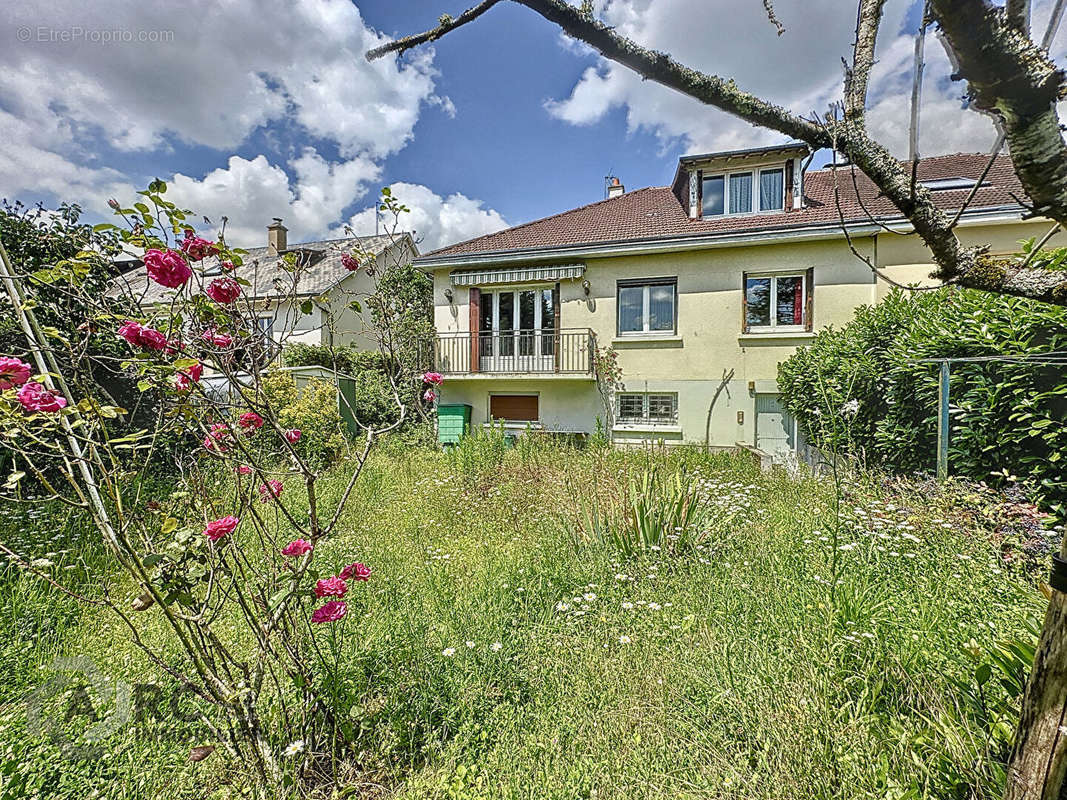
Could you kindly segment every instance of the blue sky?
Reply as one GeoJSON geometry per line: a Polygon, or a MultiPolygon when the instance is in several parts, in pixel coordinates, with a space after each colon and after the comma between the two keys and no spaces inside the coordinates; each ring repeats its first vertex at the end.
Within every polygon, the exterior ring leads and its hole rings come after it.
{"type": "MultiPolygon", "coordinates": [[[[167,179],[177,200],[214,219],[228,214],[232,242],[259,245],[270,217],[283,216],[294,240],[340,235],[346,223],[362,233],[374,228],[371,207],[378,188],[388,184],[414,210],[408,222],[431,248],[602,199],[604,175],[617,174],[629,189],[669,182],[679,154],[779,142],[782,138],[747,125],[608,64],[527,9],[506,2],[426,49],[368,65],[361,52],[390,37],[431,27],[441,13],[459,14],[469,3],[447,0],[230,0],[225,4],[192,0],[180,10],[125,0],[99,0],[89,9],[74,0],[29,0],[0,9],[0,35],[9,37],[0,55],[0,195],[32,202],[77,201],[92,219],[107,215],[107,197],[127,197],[154,176],[167,179]],[[110,30],[127,39],[108,43],[99,38],[110,30]]],[[[737,77],[739,83],[802,114],[823,111],[840,96],[840,61],[851,45],[854,10],[843,13],[840,0],[778,0],[775,7],[787,30],[778,37],[758,0],[597,0],[595,13],[627,35],[700,68],[737,77]]],[[[888,0],[871,96],[870,125],[894,151],[903,153],[917,1],[888,0]]],[[[987,149],[993,137],[989,121],[964,109],[941,46],[931,39],[924,91],[922,153],[987,149]]],[[[1047,14],[1048,0],[1035,5],[1035,25],[1047,14]]],[[[1052,50],[1063,52],[1063,35],[1052,50]]]]}

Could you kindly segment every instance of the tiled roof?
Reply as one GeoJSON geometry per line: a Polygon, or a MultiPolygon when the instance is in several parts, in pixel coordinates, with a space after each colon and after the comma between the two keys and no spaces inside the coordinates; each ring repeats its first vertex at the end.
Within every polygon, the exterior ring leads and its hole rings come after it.
{"type": "MultiPolygon", "coordinates": [[[[341,263],[341,254],[358,251],[377,256],[386,249],[394,239],[388,236],[365,236],[291,244],[286,252],[297,251],[304,254],[297,261],[301,266],[295,274],[281,256],[268,255],[268,247],[249,248],[236,274],[253,284],[243,292],[250,299],[293,294],[295,276],[297,293],[305,296],[322,294],[350,274],[341,263]]],[[[140,265],[115,279],[126,284],[130,293],[146,304],[167,303],[176,292],[149,280],[144,267],[140,265]]],[[[205,280],[210,280],[214,275],[205,272],[205,280]]]]}
{"type": "MultiPolygon", "coordinates": [[[[533,250],[633,240],[665,239],[705,234],[784,230],[837,222],[840,218],[834,197],[835,175],[842,216],[849,223],[866,222],[868,213],[881,220],[900,218],[899,212],[870,180],[858,170],[842,167],[807,171],[804,182],[805,208],[781,213],[731,216],[692,220],[671,187],[651,187],[627,192],[620,196],[446,247],[424,255],[422,260],[515,250],[533,250]]],[[[967,212],[1015,205],[1024,194],[1008,156],[999,156],[967,212]]],[[[959,177],[977,179],[990,159],[986,154],[956,154],[920,160],[917,171],[918,180],[959,177]]],[[[944,209],[957,209],[967,197],[970,189],[934,191],[935,202],[944,209]]]]}

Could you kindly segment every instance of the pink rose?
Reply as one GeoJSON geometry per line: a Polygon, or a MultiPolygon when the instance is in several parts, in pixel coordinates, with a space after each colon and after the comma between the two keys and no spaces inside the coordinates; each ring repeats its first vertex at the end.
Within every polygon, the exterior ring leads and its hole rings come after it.
{"type": "Polygon", "coordinates": [[[232,337],[227,334],[217,332],[214,328],[210,328],[201,335],[201,340],[207,344],[213,345],[218,348],[228,348],[233,342],[232,337]]]}
{"type": "Polygon", "coordinates": [[[297,429],[291,429],[286,431],[284,435],[287,441],[291,443],[295,443],[300,440],[302,434],[301,430],[297,429]]]}
{"type": "Polygon", "coordinates": [[[192,275],[192,270],[178,252],[170,250],[148,249],[142,259],[149,277],[158,284],[170,288],[176,288],[184,285],[192,275]]]}
{"type": "Polygon", "coordinates": [[[293,557],[303,555],[312,551],[313,545],[305,540],[301,539],[297,539],[289,543],[281,550],[282,554],[289,557],[293,557]]]}
{"type": "Polygon", "coordinates": [[[347,604],[342,601],[329,601],[313,612],[311,621],[316,624],[335,621],[339,620],[345,616],[347,612],[347,604]]]}
{"type": "Polygon", "coordinates": [[[371,569],[359,562],[355,562],[345,567],[340,571],[339,576],[345,580],[354,579],[358,581],[368,581],[371,573],[371,569]]]}
{"type": "Polygon", "coordinates": [[[132,320],[127,320],[117,329],[117,335],[133,346],[148,350],[161,351],[169,348],[168,340],[164,334],[157,330],[142,325],[132,320]]]}
{"type": "Polygon", "coordinates": [[[273,498],[278,498],[283,490],[283,485],[279,480],[271,479],[265,484],[260,485],[258,488],[260,495],[261,502],[268,502],[273,498]]]}
{"type": "Polygon", "coordinates": [[[435,401],[437,396],[433,389],[427,389],[423,396],[424,401],[431,403],[435,401]]]}
{"type": "Polygon", "coordinates": [[[239,519],[233,515],[208,522],[203,532],[203,534],[213,542],[216,542],[227,535],[233,532],[239,523],[239,519]]]}
{"type": "Polygon", "coordinates": [[[440,373],[434,372],[426,372],[423,376],[423,382],[436,386],[440,386],[443,382],[443,377],[440,373]]]}
{"type": "Polygon", "coordinates": [[[0,357],[0,391],[25,384],[30,378],[32,371],[30,365],[15,357],[0,357]]]}
{"type": "Polygon", "coordinates": [[[28,411],[37,411],[47,413],[56,413],[66,407],[67,401],[64,397],[60,396],[45,388],[42,384],[34,382],[28,382],[21,387],[16,396],[21,405],[28,411]]]}
{"type": "Polygon", "coordinates": [[[235,474],[242,475],[250,474],[252,472],[252,468],[247,465],[240,465],[234,469],[235,474]]]}
{"type": "Polygon", "coordinates": [[[243,413],[238,420],[238,426],[246,433],[251,434],[263,426],[264,422],[261,416],[252,411],[243,413]]]}
{"type": "Polygon", "coordinates": [[[341,254],[341,263],[344,268],[349,271],[357,271],[360,266],[359,260],[347,253],[341,254]]]}
{"type": "Polygon", "coordinates": [[[336,576],[318,580],[314,588],[314,591],[317,597],[334,596],[339,597],[343,597],[347,591],[347,585],[343,579],[336,576]]]}
{"type": "Polygon", "coordinates": [[[211,452],[221,454],[228,451],[232,433],[226,424],[218,423],[211,426],[208,433],[203,442],[204,448],[211,452]]]}
{"type": "Polygon", "coordinates": [[[232,271],[237,267],[233,262],[229,260],[225,260],[220,263],[221,268],[226,271],[232,271]]]}
{"type": "Polygon", "coordinates": [[[216,255],[220,252],[215,244],[195,235],[192,229],[185,229],[185,237],[180,244],[181,249],[188,257],[191,261],[200,261],[209,256],[216,255]]]}
{"type": "Polygon", "coordinates": [[[229,304],[234,302],[241,294],[241,287],[239,283],[233,279],[228,277],[224,277],[213,280],[207,287],[206,292],[210,298],[221,304],[229,304]]]}
{"type": "Polygon", "coordinates": [[[180,391],[188,391],[194,382],[198,382],[202,378],[203,368],[201,362],[196,362],[184,370],[177,373],[174,377],[173,382],[174,388],[180,391]]]}

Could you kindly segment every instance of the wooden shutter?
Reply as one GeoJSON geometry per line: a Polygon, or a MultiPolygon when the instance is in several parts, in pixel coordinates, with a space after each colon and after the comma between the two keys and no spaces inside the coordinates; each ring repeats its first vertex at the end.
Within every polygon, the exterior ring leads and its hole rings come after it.
{"type": "Polygon", "coordinates": [[[788,159],[785,163],[784,180],[783,180],[785,196],[784,197],[784,209],[788,212],[793,210],[793,191],[794,163],[793,159],[788,159]]]}
{"type": "Polygon", "coordinates": [[[747,287],[748,273],[743,271],[742,276],[741,297],[742,301],[741,306],[741,327],[742,333],[749,333],[749,327],[747,313],[747,287]]]}
{"type": "Polygon", "coordinates": [[[472,286],[469,291],[469,305],[470,359],[469,372],[479,372],[480,302],[480,289],[472,286]]]}
{"type": "Polygon", "coordinates": [[[813,310],[814,288],[814,268],[810,268],[806,270],[805,277],[806,300],[805,309],[805,327],[806,331],[813,331],[813,310]]]}
{"type": "Polygon", "coordinates": [[[702,196],[703,174],[703,170],[697,170],[697,211],[696,218],[698,219],[702,218],[702,196]]]}
{"type": "Polygon", "coordinates": [[[553,340],[554,370],[556,373],[560,372],[562,337],[560,336],[561,324],[560,317],[561,313],[560,284],[557,282],[553,287],[552,292],[553,314],[554,321],[553,340]]]}
{"type": "Polygon", "coordinates": [[[490,395],[490,418],[494,420],[525,421],[535,422],[539,420],[538,395],[490,395]]]}

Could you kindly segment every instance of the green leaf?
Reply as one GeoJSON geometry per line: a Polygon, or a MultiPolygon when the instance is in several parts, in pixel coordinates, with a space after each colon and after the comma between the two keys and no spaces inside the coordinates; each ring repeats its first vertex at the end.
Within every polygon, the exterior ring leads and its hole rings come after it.
{"type": "Polygon", "coordinates": [[[992,673],[991,666],[987,663],[982,663],[975,671],[975,679],[979,686],[983,686],[990,680],[992,673]]]}

